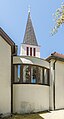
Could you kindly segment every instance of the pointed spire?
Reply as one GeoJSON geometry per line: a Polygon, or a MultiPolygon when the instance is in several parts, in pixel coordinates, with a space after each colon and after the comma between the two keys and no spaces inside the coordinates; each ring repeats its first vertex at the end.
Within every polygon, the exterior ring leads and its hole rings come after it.
{"type": "Polygon", "coordinates": [[[26,44],[38,46],[38,45],[35,34],[34,30],[31,19],[30,14],[30,7],[29,5],[28,14],[28,18],[26,28],[24,37],[23,44],[26,44]]]}
{"type": "Polygon", "coordinates": [[[28,7],[28,15],[30,12],[30,4],[28,7]]]}

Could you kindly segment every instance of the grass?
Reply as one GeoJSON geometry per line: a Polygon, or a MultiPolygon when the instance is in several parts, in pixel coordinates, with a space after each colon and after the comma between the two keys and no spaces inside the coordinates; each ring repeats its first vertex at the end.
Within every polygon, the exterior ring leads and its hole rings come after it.
{"type": "Polygon", "coordinates": [[[39,114],[25,114],[23,115],[12,115],[12,117],[4,118],[5,119],[45,119],[41,117],[40,118],[39,114]]]}

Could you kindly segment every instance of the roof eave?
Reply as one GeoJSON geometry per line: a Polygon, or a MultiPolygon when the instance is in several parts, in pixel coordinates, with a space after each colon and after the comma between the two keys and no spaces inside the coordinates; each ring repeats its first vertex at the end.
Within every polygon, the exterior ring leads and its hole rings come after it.
{"type": "Polygon", "coordinates": [[[45,60],[49,62],[50,62],[51,58],[52,59],[60,61],[63,61],[64,63],[64,58],[59,57],[55,56],[50,56],[45,60]]]}
{"type": "Polygon", "coordinates": [[[0,35],[11,47],[11,51],[13,55],[15,52],[15,44],[11,38],[7,35],[1,27],[0,28],[0,35]]]}
{"type": "Polygon", "coordinates": [[[8,44],[12,46],[12,45],[16,45],[15,44],[11,38],[7,35],[1,27],[0,28],[0,34],[5,40],[8,44]]]}

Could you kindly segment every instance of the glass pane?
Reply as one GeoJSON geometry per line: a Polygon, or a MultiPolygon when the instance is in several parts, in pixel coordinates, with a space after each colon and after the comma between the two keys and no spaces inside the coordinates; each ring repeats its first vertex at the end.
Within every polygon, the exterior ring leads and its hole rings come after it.
{"type": "Polygon", "coordinates": [[[18,82],[20,79],[20,65],[18,65],[18,82]]]}
{"type": "Polygon", "coordinates": [[[31,83],[36,83],[37,81],[37,75],[36,77],[37,70],[36,66],[32,66],[31,69],[31,83]]]}
{"type": "Polygon", "coordinates": [[[42,78],[43,80],[42,75],[42,68],[40,67],[38,67],[38,82],[36,82],[42,84],[42,78]]]}
{"type": "Polygon", "coordinates": [[[15,79],[14,82],[19,82],[20,78],[20,65],[15,65],[14,68],[14,75],[15,79]]]}
{"type": "Polygon", "coordinates": [[[23,82],[25,83],[29,83],[30,81],[30,67],[27,65],[26,64],[23,68],[23,82]]]}
{"type": "Polygon", "coordinates": [[[44,84],[48,84],[48,80],[47,73],[47,69],[44,69],[44,84]]]}

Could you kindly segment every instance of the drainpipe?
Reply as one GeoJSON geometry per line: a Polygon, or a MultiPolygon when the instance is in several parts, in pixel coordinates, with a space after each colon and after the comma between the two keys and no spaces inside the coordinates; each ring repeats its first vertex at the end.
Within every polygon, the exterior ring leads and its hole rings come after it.
{"type": "Polygon", "coordinates": [[[53,88],[53,99],[54,109],[55,111],[55,67],[56,59],[53,64],[54,76],[53,88]]]}
{"type": "Polygon", "coordinates": [[[13,71],[14,73],[13,68],[13,54],[11,57],[11,115],[13,112],[13,78],[14,80],[13,71]]]}

